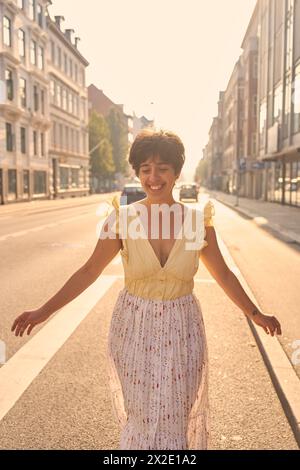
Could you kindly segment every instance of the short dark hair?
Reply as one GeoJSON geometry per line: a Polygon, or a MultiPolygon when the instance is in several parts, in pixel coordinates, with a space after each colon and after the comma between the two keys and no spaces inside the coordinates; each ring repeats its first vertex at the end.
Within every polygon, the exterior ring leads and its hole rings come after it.
{"type": "Polygon", "coordinates": [[[149,157],[160,156],[161,160],[172,165],[176,174],[180,173],[185,160],[185,151],[184,146],[180,138],[174,133],[170,131],[162,130],[157,131],[150,129],[144,129],[139,132],[132,144],[129,154],[129,162],[138,177],[141,164],[145,162],[149,157]]]}

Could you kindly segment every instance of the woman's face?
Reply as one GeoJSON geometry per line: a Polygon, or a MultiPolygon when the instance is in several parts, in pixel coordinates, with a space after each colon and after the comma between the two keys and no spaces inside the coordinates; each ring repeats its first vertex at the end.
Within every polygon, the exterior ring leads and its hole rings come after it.
{"type": "Polygon", "coordinates": [[[172,198],[172,191],[176,180],[179,175],[176,175],[174,169],[172,165],[161,160],[159,155],[150,157],[144,162],[140,165],[139,176],[142,186],[148,197],[152,200],[166,200],[172,198]]]}

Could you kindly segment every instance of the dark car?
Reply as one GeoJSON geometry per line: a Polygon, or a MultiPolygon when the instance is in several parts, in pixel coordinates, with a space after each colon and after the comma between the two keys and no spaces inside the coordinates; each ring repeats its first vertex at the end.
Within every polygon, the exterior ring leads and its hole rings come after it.
{"type": "Polygon", "coordinates": [[[143,189],[141,184],[137,183],[127,183],[126,185],[125,183],[123,190],[121,194],[120,203],[121,205],[128,204],[138,201],[145,198],[146,194],[143,189]]]}
{"type": "Polygon", "coordinates": [[[181,200],[186,199],[192,199],[198,201],[198,187],[196,183],[182,183],[180,187],[179,195],[179,199],[181,200]]]}

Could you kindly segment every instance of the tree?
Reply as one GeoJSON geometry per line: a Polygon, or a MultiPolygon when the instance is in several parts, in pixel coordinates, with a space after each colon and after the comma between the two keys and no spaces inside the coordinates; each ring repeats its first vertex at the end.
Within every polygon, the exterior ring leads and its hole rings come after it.
{"type": "Polygon", "coordinates": [[[201,159],[198,164],[195,171],[195,181],[196,181],[202,184],[205,182],[208,176],[208,165],[206,160],[202,159],[201,159]]]}
{"type": "Polygon", "coordinates": [[[109,128],[103,116],[93,111],[90,117],[89,124],[89,149],[91,150],[95,148],[90,157],[92,177],[94,177],[101,181],[107,179],[111,179],[114,173],[115,169],[112,146],[110,140],[110,133],[109,128]]]}
{"type": "Polygon", "coordinates": [[[128,127],[127,120],[122,111],[114,107],[112,107],[106,119],[110,132],[111,140],[113,151],[113,158],[116,172],[126,174],[127,170],[127,161],[126,161],[128,150],[128,127]]]}

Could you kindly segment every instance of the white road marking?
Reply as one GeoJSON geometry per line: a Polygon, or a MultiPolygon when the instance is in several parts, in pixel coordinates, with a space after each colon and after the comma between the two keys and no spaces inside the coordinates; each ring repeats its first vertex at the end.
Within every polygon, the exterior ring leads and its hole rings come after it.
{"type": "Polygon", "coordinates": [[[101,275],[94,283],[79,296],[60,310],[26,344],[18,350],[16,354],[7,361],[0,369],[0,421],[6,415],[40,372],[100,300],[118,277],[114,276],[101,275]]]}
{"type": "Polygon", "coordinates": [[[71,218],[65,219],[61,221],[54,223],[45,224],[40,226],[31,228],[26,230],[19,231],[4,235],[0,237],[0,242],[6,240],[10,237],[14,237],[14,238],[22,236],[35,232],[43,230],[47,228],[57,227],[58,226],[72,221],[77,220],[87,215],[91,215],[85,213],[71,218]]]}

